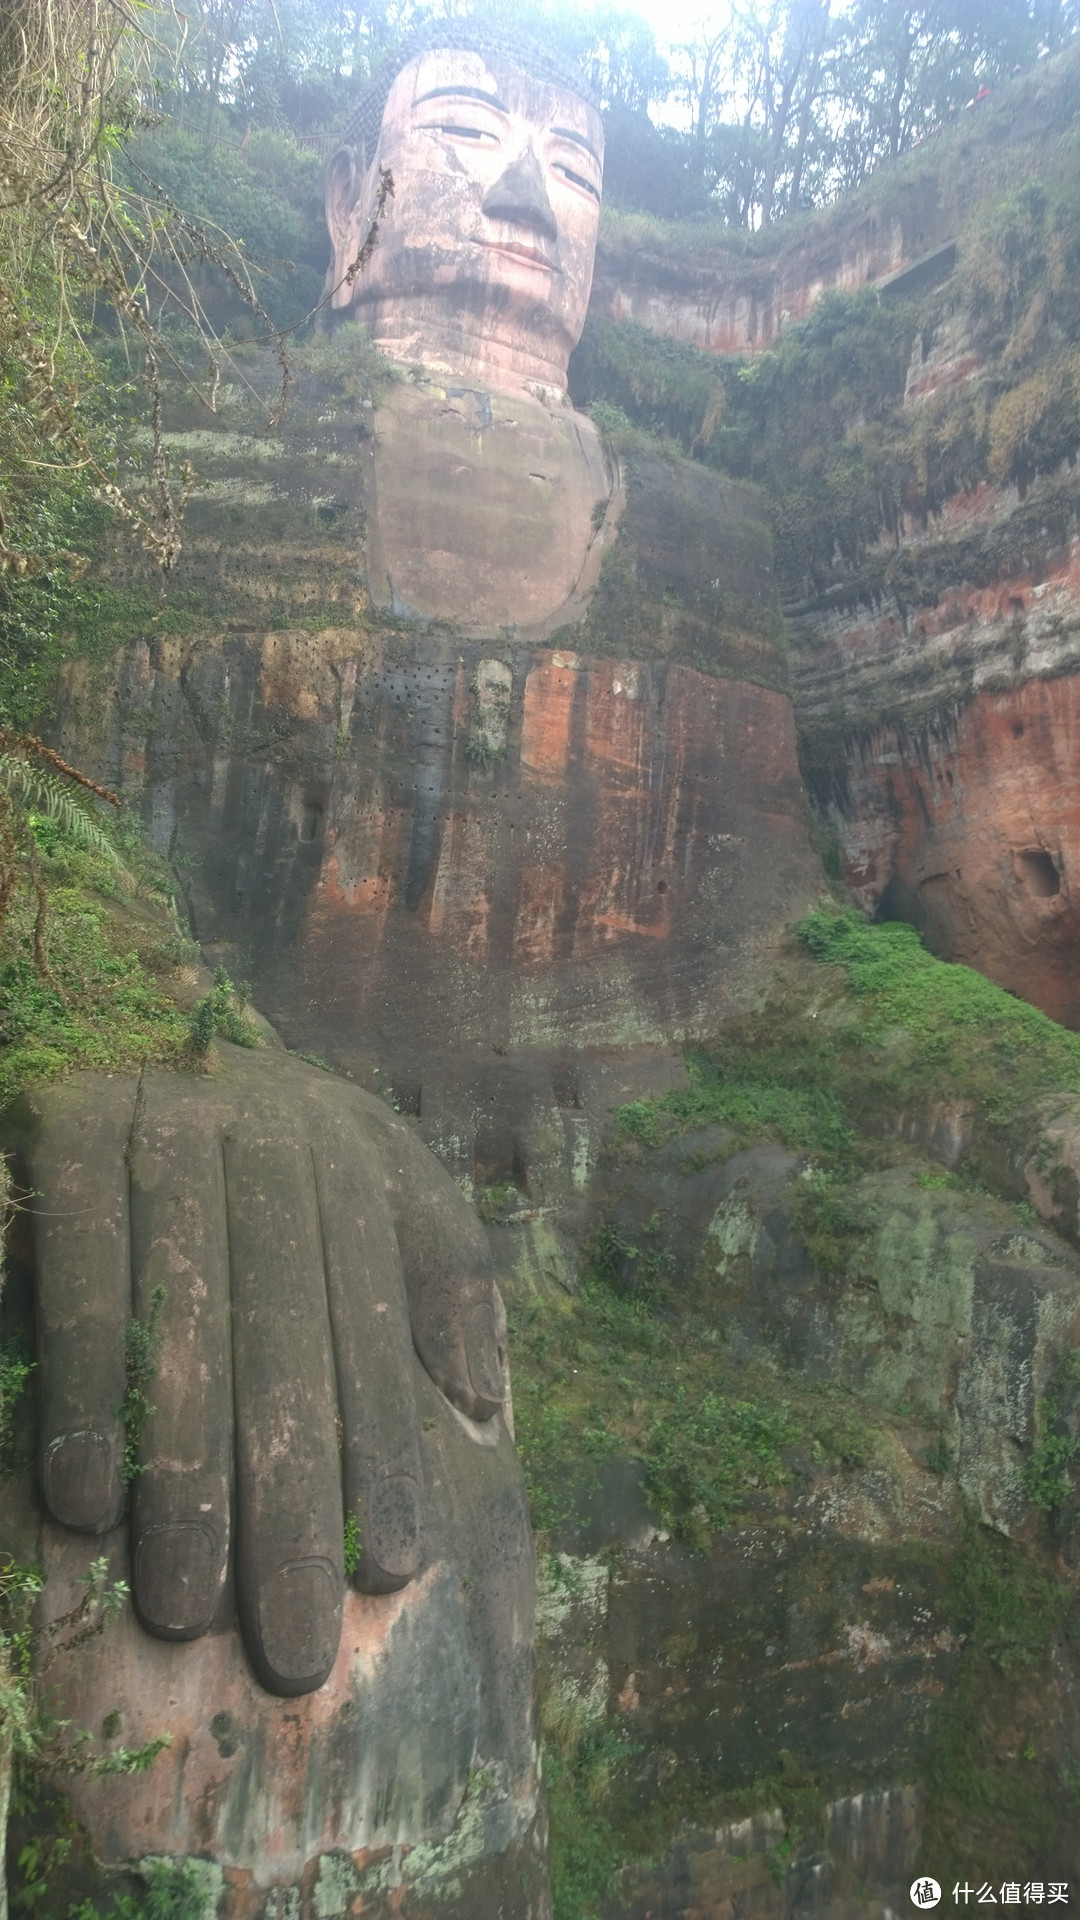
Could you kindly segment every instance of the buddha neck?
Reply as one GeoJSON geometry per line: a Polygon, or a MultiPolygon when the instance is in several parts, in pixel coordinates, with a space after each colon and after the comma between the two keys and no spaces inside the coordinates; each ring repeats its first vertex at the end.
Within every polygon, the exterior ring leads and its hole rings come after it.
{"type": "Polygon", "coordinates": [[[517,311],[492,312],[489,306],[476,316],[466,311],[440,312],[437,297],[430,300],[384,300],[366,311],[359,304],[352,312],[370,327],[376,346],[392,360],[513,394],[541,390],[547,400],[563,399],[567,389],[567,362],[571,343],[524,327],[517,311]]]}

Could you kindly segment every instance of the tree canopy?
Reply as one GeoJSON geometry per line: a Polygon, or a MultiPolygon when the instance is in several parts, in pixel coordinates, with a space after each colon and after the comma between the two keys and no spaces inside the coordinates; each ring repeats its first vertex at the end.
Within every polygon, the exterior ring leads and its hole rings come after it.
{"type": "MultiPolygon", "coordinates": [[[[824,204],[912,146],[1015,72],[1054,51],[1080,26],[1080,0],[881,0],[733,0],[684,43],[661,47],[651,25],[631,8],[601,4],[586,10],[560,0],[471,0],[464,10],[555,37],[586,71],[603,100],[609,133],[608,195],[618,203],[665,215],[719,214],[734,225],[757,227],[808,205],[824,204]]],[[[195,0],[171,109],[185,126],[221,136],[226,128],[273,127],[313,143],[334,133],[355,93],[421,21],[463,9],[450,0],[386,0],[365,9],[340,0],[195,0]]]]}

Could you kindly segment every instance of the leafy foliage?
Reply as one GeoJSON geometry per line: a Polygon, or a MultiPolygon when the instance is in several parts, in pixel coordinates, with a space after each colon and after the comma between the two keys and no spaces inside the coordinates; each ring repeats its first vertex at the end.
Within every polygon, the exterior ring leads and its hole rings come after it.
{"type": "Polygon", "coordinates": [[[139,1458],[141,1437],[146,1421],[155,1410],[150,1403],[147,1390],[156,1376],[162,1337],[160,1318],[166,1295],[164,1285],[157,1285],[153,1291],[146,1323],[133,1317],[129,1320],[125,1335],[125,1392],[118,1414],[123,1425],[125,1440],[122,1472],[125,1485],[129,1485],[144,1470],[139,1458]]]}
{"type": "Polygon", "coordinates": [[[258,1032],[246,1011],[247,986],[236,987],[221,967],[215,970],[214,983],[210,991],[197,1005],[192,1014],[189,1025],[189,1048],[196,1059],[205,1058],[214,1036],[218,1034],[237,1045],[253,1048],[260,1044],[258,1032]]]}
{"type": "Polygon", "coordinates": [[[544,1779],[550,1822],[549,1853],[556,1920],[589,1920],[600,1911],[627,1856],[626,1840],[612,1819],[609,1801],[634,1756],[630,1742],[610,1721],[567,1714],[564,1701],[548,1689],[541,1694],[541,1723],[544,1739],[544,1779]]]}
{"type": "MultiPolygon", "coordinates": [[[[167,195],[168,201],[201,225],[228,234],[257,290],[260,305],[281,328],[302,321],[318,305],[330,253],[323,211],[323,159],[285,130],[266,125],[251,134],[242,153],[237,140],[207,144],[201,132],[170,119],[140,134],[130,147],[132,162],[167,195]]],[[[201,287],[202,305],[213,313],[216,326],[229,329],[230,339],[250,336],[258,330],[258,315],[223,275],[201,287]]]]}
{"type": "MultiPolygon", "coordinates": [[[[939,1098],[977,1102],[982,1118],[963,1177],[994,1182],[1010,1127],[1046,1090],[1080,1089],[1080,1039],[968,969],[936,961],[907,926],[871,926],[850,914],[818,911],[799,924],[797,949],[772,1001],[689,1060],[689,1087],[622,1107],[616,1117],[612,1151],[632,1163],[678,1133],[721,1127],[725,1157],[757,1141],[774,1140],[807,1160],[791,1222],[821,1272],[843,1271],[872,1225],[856,1184],[865,1173],[903,1153],[896,1129],[905,1112],[939,1098]]],[[[563,1525],[580,1490],[596,1483],[602,1459],[618,1452],[642,1460],[650,1496],[666,1525],[699,1542],[729,1521],[755,1490],[780,1490],[805,1461],[853,1466],[873,1453],[874,1417],[844,1395],[816,1399],[795,1379],[731,1364],[718,1338],[704,1338],[699,1305],[672,1290],[661,1220],[635,1238],[607,1222],[594,1233],[581,1289],[572,1304],[546,1298],[512,1304],[515,1404],[535,1523],[542,1529],[563,1525]]],[[[1046,1442],[1034,1466],[1048,1499],[1073,1458],[1072,1442],[1045,1417],[1046,1442]]]]}
{"type": "Polygon", "coordinates": [[[734,375],[720,357],[707,355],[679,341],[656,335],[630,321],[614,322],[590,316],[571,362],[570,381],[572,397],[588,398],[593,418],[606,432],[632,426],[675,439],[687,453],[710,445],[722,420],[734,375]]]}
{"type": "Polygon", "coordinates": [[[13,1341],[0,1346],[0,1477],[13,1466],[14,1416],[17,1404],[34,1370],[34,1364],[18,1344],[13,1341]]]}
{"type": "Polygon", "coordinates": [[[1057,1379],[1037,1409],[1039,1431],[1025,1477],[1029,1498],[1048,1516],[1055,1517],[1074,1495],[1076,1464],[1080,1457],[1080,1436],[1070,1429],[1076,1425],[1069,1418],[1069,1402],[1080,1398],[1080,1348],[1075,1348],[1068,1357],[1057,1379]]]}
{"type": "Polygon", "coordinates": [[[924,949],[914,928],[897,923],[874,927],[853,914],[818,911],[808,916],[796,929],[801,944],[821,962],[840,966],[854,1002],[854,1019],[832,1037],[875,1065],[875,1077],[892,1095],[903,1089],[909,1098],[932,1093],[976,1101],[989,1127],[1004,1128],[1043,1092],[1080,1089],[1080,1038],[965,966],[940,962],[924,949]]]}

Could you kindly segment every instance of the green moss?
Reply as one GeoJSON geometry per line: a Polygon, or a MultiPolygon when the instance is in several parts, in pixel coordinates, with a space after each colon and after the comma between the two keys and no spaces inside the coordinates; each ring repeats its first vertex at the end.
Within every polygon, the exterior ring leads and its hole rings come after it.
{"type": "Polygon", "coordinates": [[[1037,1438],[1025,1477],[1028,1494],[1039,1510],[1054,1518],[1073,1497],[1076,1461],[1080,1456],[1080,1437],[1070,1430],[1072,1405],[1080,1395],[1080,1350],[1080,1346],[1071,1352],[1037,1410],[1037,1438]]]}
{"type": "MultiPolygon", "coordinates": [[[[797,961],[760,1012],[734,1023],[709,1046],[688,1058],[689,1087],[621,1107],[615,1117],[615,1141],[655,1146],[671,1134],[718,1122],[731,1130],[732,1150],[762,1138],[809,1155],[831,1181],[875,1163],[867,1143],[893,1132],[898,1111],[940,1101],[977,1106],[983,1147],[976,1143],[973,1165],[992,1181],[998,1149],[1012,1126],[1047,1091],[1080,1091],[1080,1038],[968,968],[940,961],[926,951],[914,929],[904,924],[873,925],[848,912],[822,909],[809,915],[796,928],[798,947],[820,968],[836,968],[832,983],[797,961]]],[[[834,1212],[840,1200],[827,1179],[817,1192],[834,1212]]],[[[809,1216],[815,1206],[813,1185],[806,1204],[809,1216]]]]}
{"type": "Polygon", "coordinates": [[[34,1363],[18,1341],[13,1340],[0,1345],[0,1477],[13,1470],[16,1464],[15,1415],[19,1401],[34,1371],[34,1363]]]}
{"type": "Polygon", "coordinates": [[[90,502],[61,500],[45,503],[34,531],[36,544],[46,550],[43,568],[20,577],[10,573],[0,574],[0,724],[19,730],[30,728],[48,706],[60,667],[71,659],[104,662],[122,645],[153,630],[151,622],[162,608],[159,586],[118,588],[80,573],[69,556],[89,553],[102,543],[111,524],[109,516],[90,502]]]}
{"type": "MultiPolygon", "coordinates": [[[[797,954],[773,1001],[688,1060],[689,1087],[625,1106],[616,1113],[611,1152],[630,1163],[650,1155],[674,1134],[718,1126],[724,1158],[760,1140],[773,1140],[809,1161],[797,1191],[791,1226],[825,1275],[850,1271],[872,1236],[886,1232],[868,1204],[862,1176],[904,1155],[895,1128],[904,1106],[971,1100],[982,1117],[964,1180],[993,1182],[1011,1126],[1047,1088],[1080,1088],[1080,1039],[971,971],[934,960],[908,926],[872,927],[849,914],[821,911],[800,923],[797,954]]],[[[693,1541],[728,1523],[753,1487],[778,1490],[789,1483],[795,1459],[851,1465],[873,1453],[876,1416],[840,1392],[826,1404],[762,1363],[735,1370],[718,1339],[703,1339],[700,1303],[674,1298],[661,1220],[632,1236],[608,1222],[594,1232],[579,1296],[519,1299],[512,1307],[519,1431],[536,1523],[542,1530],[562,1525],[597,1480],[601,1459],[617,1451],[643,1460],[651,1498],[664,1523],[693,1541]]],[[[887,1234],[874,1259],[890,1258],[887,1234]]]]}
{"type": "Polygon", "coordinates": [[[360,1524],[356,1514],[351,1512],[345,1515],[343,1545],[344,1569],[347,1577],[351,1578],[356,1572],[360,1563],[362,1551],[362,1538],[360,1524]]]}
{"type": "Polygon", "coordinates": [[[792,1062],[790,1076],[775,1078],[776,1064],[765,1058],[758,1065],[749,1053],[736,1064],[736,1046],[723,1041],[713,1051],[696,1053],[688,1058],[689,1088],[622,1106],[615,1115],[615,1139],[635,1138],[650,1146],[658,1145],[667,1133],[719,1123],[731,1128],[732,1151],[757,1139],[771,1138],[794,1150],[842,1156],[854,1137],[834,1090],[800,1071],[801,1062],[792,1062]]]}
{"type": "Polygon", "coordinates": [[[970,1522],[950,1575],[949,1612],[963,1641],[950,1692],[937,1711],[926,1768],[927,1810],[923,1849],[924,1865],[943,1881],[968,1874],[975,1859],[982,1879],[1023,1878],[1043,1871],[1063,1812],[1062,1780],[1044,1724],[1045,1706],[1055,1684],[1050,1663],[1053,1640],[1065,1622],[1071,1603],[1068,1586],[1022,1547],[970,1522]]]}
{"type": "Polygon", "coordinates": [[[703,469],[635,428],[631,435],[616,434],[626,494],[621,525],[625,537],[606,549],[585,619],[555,639],[586,654],[622,658],[658,658],[684,662],[707,674],[735,677],[770,687],[787,687],[787,667],[782,619],[775,591],[772,540],[766,503],[756,488],[703,469]]]}
{"type": "Polygon", "coordinates": [[[924,949],[914,928],[903,924],[872,926],[851,913],[819,911],[808,916],[796,929],[800,942],[820,963],[841,966],[852,1001],[852,1017],[832,1036],[838,1056],[833,1085],[846,1082],[848,1110],[857,1104],[856,1073],[871,1073],[878,1100],[899,1094],[910,1101],[933,1096],[977,1103],[983,1123],[992,1131],[1004,1131],[1042,1092],[1080,1089],[1080,1036],[1065,1030],[1036,1009],[1010,995],[970,968],[937,960],[924,949]]]}
{"type": "Polygon", "coordinates": [[[46,940],[51,979],[42,978],[33,965],[33,907],[25,896],[13,907],[0,948],[0,1107],[26,1085],[81,1068],[132,1069],[150,1061],[178,1065],[188,1044],[188,1025],[164,984],[177,966],[190,958],[190,946],[162,912],[161,893],[166,883],[161,865],[144,849],[131,825],[112,826],[127,866],[135,866],[135,883],[149,894],[152,911],[125,896],[125,887],[114,866],[73,843],[58,822],[42,821],[36,828],[49,907],[46,940]]]}
{"type": "Polygon", "coordinates": [[[146,1421],[155,1410],[149,1401],[147,1391],[156,1376],[162,1338],[160,1318],[166,1295],[164,1286],[158,1284],[153,1291],[146,1323],[134,1317],[129,1320],[125,1336],[125,1389],[123,1401],[118,1410],[125,1436],[122,1470],[123,1483],[128,1486],[145,1470],[139,1458],[141,1438],[146,1421]]]}
{"type": "Polygon", "coordinates": [[[636,1289],[632,1270],[639,1255],[647,1264],[650,1250],[614,1246],[602,1232],[593,1243],[592,1259],[573,1302],[547,1295],[509,1302],[515,1385],[515,1419],[535,1527],[544,1532],[566,1525],[598,1484],[602,1460],[617,1454],[642,1460],[648,1493],[660,1524],[698,1546],[731,1522],[752,1494],[779,1493],[810,1460],[820,1469],[856,1465],[874,1452],[875,1417],[843,1390],[820,1393],[762,1361],[737,1365],[716,1336],[703,1339],[700,1315],[677,1309],[649,1285],[636,1289]],[[632,1278],[624,1278],[629,1253],[632,1278]]]}
{"type": "MultiPolygon", "coordinates": [[[[881,538],[920,521],[927,528],[952,495],[986,481],[1026,488],[1036,475],[1050,476],[1080,449],[1080,243],[1080,143],[1063,140],[1046,178],[1004,188],[1000,167],[984,165],[947,238],[959,232],[960,271],[946,286],[882,304],[873,288],[826,292],[803,323],[787,326],[778,342],[743,363],[653,335],[630,322],[590,321],[572,367],[575,399],[611,408],[634,428],[667,438],[723,472],[760,483],[772,504],[780,585],[788,600],[812,603],[841,584],[848,605],[874,606],[890,596],[902,607],[931,601],[945,586],[934,549],[896,552],[881,538]],[[941,326],[955,321],[960,300],[974,348],[988,359],[981,378],[952,385],[912,407],[903,403],[914,348],[929,350],[941,326]]],[[[708,238],[646,222],[638,241],[663,255],[697,259],[708,238]]],[[[867,189],[870,201],[899,197],[906,239],[917,217],[899,168],[867,189]]],[[[1003,557],[983,550],[952,555],[965,583],[1003,557]]],[[[917,175],[942,164],[941,148],[908,166],[917,175]]],[[[814,221],[824,237],[856,203],[814,221]]],[[[636,217],[616,216],[614,226],[629,233],[636,217]]]]}
{"type": "Polygon", "coordinates": [[[565,1716],[553,1717],[550,1704],[541,1696],[541,1719],[544,1732],[543,1767],[549,1819],[549,1849],[555,1920],[594,1920],[610,1897],[618,1872],[635,1853],[614,1814],[622,1777],[633,1763],[634,1749],[616,1725],[606,1719],[565,1732],[565,1716]]]}
{"type": "Polygon", "coordinates": [[[630,321],[614,322],[590,316],[570,364],[571,395],[588,397],[590,414],[604,430],[624,433],[634,427],[675,441],[687,454],[710,443],[722,419],[736,372],[724,360],[673,339],[657,335],[630,321]]]}

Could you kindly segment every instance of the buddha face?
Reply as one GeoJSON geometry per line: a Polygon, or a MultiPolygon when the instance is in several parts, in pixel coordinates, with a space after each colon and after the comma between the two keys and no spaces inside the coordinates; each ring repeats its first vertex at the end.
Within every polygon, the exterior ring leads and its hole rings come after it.
{"type": "Polygon", "coordinates": [[[335,307],[349,307],[372,327],[377,342],[394,356],[490,376],[496,384],[535,379],[565,387],[567,360],[582,331],[590,291],[601,195],[603,135],[598,113],[571,90],[535,79],[508,62],[465,51],[437,50],[417,56],[397,77],[388,96],[376,152],[363,173],[347,148],[334,157],[328,180],[328,219],[334,244],[335,307]],[[343,280],[362,244],[374,209],[380,167],[390,170],[394,187],[370,263],[349,287],[343,280]]]}

